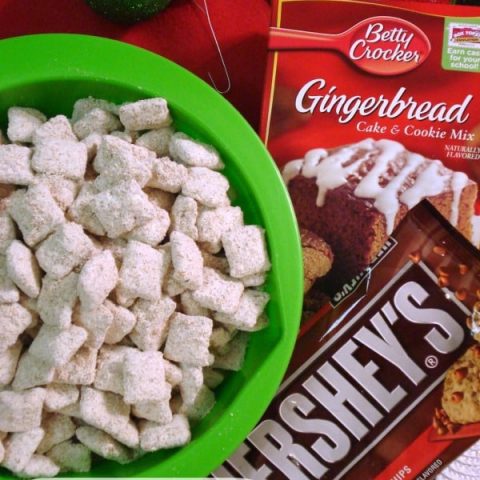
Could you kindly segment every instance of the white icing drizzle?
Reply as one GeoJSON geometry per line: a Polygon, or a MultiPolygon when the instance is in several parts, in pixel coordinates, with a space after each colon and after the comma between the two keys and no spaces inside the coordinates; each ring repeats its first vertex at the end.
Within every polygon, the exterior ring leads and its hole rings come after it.
{"type": "Polygon", "coordinates": [[[446,173],[442,175],[443,164],[438,160],[432,160],[428,165],[417,177],[413,186],[405,191],[400,197],[400,201],[406,205],[410,209],[417,205],[420,201],[426,197],[438,195],[444,191],[453,173],[445,171],[446,173]]]}
{"type": "Polygon", "coordinates": [[[376,198],[384,189],[380,184],[380,179],[385,173],[390,163],[401,153],[405,151],[404,147],[400,143],[389,140],[378,140],[375,145],[381,150],[375,161],[375,165],[360,182],[353,193],[358,197],[363,198],[376,198]]]}
{"type": "Polygon", "coordinates": [[[328,152],[322,148],[317,148],[309,151],[305,154],[303,170],[302,171],[303,175],[309,176],[311,171],[317,167],[319,162],[328,156],[328,152]]]}
{"type": "Polygon", "coordinates": [[[410,175],[415,172],[425,159],[419,154],[408,153],[406,159],[406,163],[402,170],[390,181],[376,197],[374,205],[377,209],[385,215],[386,223],[386,229],[388,236],[392,233],[395,225],[395,221],[400,205],[398,194],[402,186],[410,175]]]}
{"type": "MultiPolygon", "coordinates": [[[[350,176],[357,174],[359,181],[353,193],[359,198],[371,199],[376,209],[384,215],[386,223],[386,232],[389,236],[394,229],[396,217],[402,203],[410,210],[426,197],[433,197],[449,189],[453,192],[450,220],[453,225],[457,227],[459,216],[459,208],[462,191],[469,181],[468,177],[462,172],[453,172],[445,168],[440,161],[427,159],[419,154],[408,152],[403,145],[395,141],[385,139],[379,140],[366,139],[358,143],[342,147],[330,152],[322,148],[313,149],[307,152],[304,159],[291,161],[284,168],[283,175],[287,183],[294,177],[300,174],[307,178],[315,178],[318,189],[316,206],[323,207],[327,192],[347,183],[350,176]]],[[[472,222],[476,244],[480,244],[480,220],[472,222]]]]}
{"type": "Polygon", "coordinates": [[[471,217],[472,233],[472,244],[478,248],[480,247],[480,216],[476,215],[475,215],[471,217]]]}
{"type": "Polygon", "coordinates": [[[292,178],[293,178],[299,174],[302,168],[303,164],[303,159],[297,159],[299,160],[294,160],[289,162],[285,165],[283,170],[282,172],[282,176],[285,184],[288,185],[292,178]]]}
{"type": "Polygon", "coordinates": [[[358,168],[358,164],[365,160],[365,158],[361,158],[347,167],[342,166],[358,152],[365,149],[371,149],[373,146],[373,142],[370,138],[359,143],[341,148],[328,155],[328,152],[322,149],[315,149],[310,151],[306,154],[302,175],[308,178],[316,177],[316,184],[318,188],[318,193],[316,201],[317,206],[323,206],[326,194],[329,190],[334,189],[346,183],[349,175],[358,168]]]}
{"type": "Polygon", "coordinates": [[[459,212],[459,207],[461,195],[464,188],[468,183],[468,178],[466,174],[462,172],[454,172],[452,177],[451,186],[453,193],[453,199],[451,208],[450,223],[455,226],[458,226],[459,212]]]}

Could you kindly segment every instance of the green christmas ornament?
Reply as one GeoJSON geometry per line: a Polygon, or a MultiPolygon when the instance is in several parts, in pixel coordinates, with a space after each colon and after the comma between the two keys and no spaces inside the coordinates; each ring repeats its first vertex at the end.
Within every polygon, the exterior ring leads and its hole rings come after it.
{"type": "Polygon", "coordinates": [[[126,24],[131,24],[149,18],[167,7],[171,0],[86,0],[87,3],[93,10],[114,22],[126,24]]]}

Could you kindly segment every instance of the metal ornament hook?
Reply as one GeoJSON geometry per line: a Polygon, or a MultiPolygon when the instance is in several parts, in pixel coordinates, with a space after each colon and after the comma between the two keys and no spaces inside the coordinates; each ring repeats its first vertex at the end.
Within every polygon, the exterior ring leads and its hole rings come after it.
{"type": "Polygon", "coordinates": [[[202,12],[206,17],[209,28],[214,42],[222,65],[224,71],[227,84],[226,88],[222,90],[218,88],[210,72],[207,72],[210,82],[216,91],[222,94],[228,93],[231,89],[231,81],[229,73],[215,32],[211,19],[208,8],[207,0],[203,0],[203,7],[195,0],[193,2],[202,12]]]}

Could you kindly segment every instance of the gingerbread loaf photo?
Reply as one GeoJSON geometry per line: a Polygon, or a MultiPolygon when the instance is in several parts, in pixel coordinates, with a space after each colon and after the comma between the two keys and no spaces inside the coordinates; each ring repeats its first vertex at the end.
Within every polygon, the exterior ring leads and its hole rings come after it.
{"type": "Polygon", "coordinates": [[[400,142],[384,139],[378,140],[366,139],[360,142],[331,149],[316,148],[308,151],[302,159],[290,161],[283,167],[283,176],[286,183],[295,209],[300,227],[308,230],[324,239],[332,249],[335,260],[331,271],[326,278],[326,284],[332,289],[336,289],[366,269],[373,261],[397,225],[414,206],[426,199],[468,239],[477,247],[480,239],[479,219],[474,210],[478,187],[465,173],[454,171],[444,166],[441,161],[427,158],[420,154],[408,151],[400,142]]]}

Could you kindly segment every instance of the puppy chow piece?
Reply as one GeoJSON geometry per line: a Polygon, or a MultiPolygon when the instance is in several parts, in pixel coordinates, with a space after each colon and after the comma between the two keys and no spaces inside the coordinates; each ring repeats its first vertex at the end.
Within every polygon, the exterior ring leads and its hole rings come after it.
{"type": "Polygon", "coordinates": [[[223,274],[228,275],[229,273],[229,268],[228,261],[225,257],[211,254],[210,252],[202,251],[202,255],[204,260],[204,266],[209,268],[214,269],[223,274]]]}
{"type": "MultiPolygon", "coordinates": [[[[199,240],[198,245],[202,252],[202,254],[205,253],[209,254],[214,255],[221,253],[222,247],[222,246],[221,242],[209,243],[211,242],[200,242],[199,240]]],[[[228,274],[228,267],[225,272],[226,273],[228,274]]]]}
{"type": "Polygon", "coordinates": [[[81,226],[72,222],[66,222],[59,226],[51,236],[44,241],[38,248],[36,252],[37,259],[42,269],[53,279],[59,279],[64,277],[72,271],[76,267],[84,263],[90,257],[94,250],[94,246],[91,240],[84,232],[81,226]]]}
{"type": "Polygon", "coordinates": [[[135,138],[134,132],[130,132],[118,130],[110,132],[110,135],[118,138],[129,143],[133,143],[134,141],[134,136],[135,138]]]}
{"type": "Polygon", "coordinates": [[[83,307],[89,309],[101,305],[106,299],[110,293],[115,287],[118,281],[118,272],[115,260],[110,250],[104,250],[91,257],[84,265],[79,275],[78,282],[78,294],[83,307]]]}
{"type": "Polygon", "coordinates": [[[213,392],[206,386],[202,385],[199,390],[197,394],[193,403],[189,404],[184,403],[181,408],[182,413],[183,413],[190,419],[194,421],[200,420],[203,418],[211,411],[215,404],[215,397],[213,392]]]}
{"type": "Polygon", "coordinates": [[[7,145],[0,145],[0,183],[6,184],[23,185],[28,185],[32,183],[34,179],[34,174],[32,170],[30,162],[31,152],[29,148],[22,146],[11,144],[7,145]]]}
{"type": "Polygon", "coordinates": [[[155,302],[151,302],[144,300],[140,300],[136,302],[132,310],[137,320],[135,327],[130,335],[131,339],[140,350],[147,351],[158,351],[165,341],[168,332],[169,324],[169,320],[176,308],[176,304],[171,298],[163,297],[155,302]]]}
{"type": "Polygon", "coordinates": [[[198,240],[197,218],[198,214],[198,205],[196,201],[189,197],[179,195],[173,205],[171,213],[172,219],[172,229],[180,232],[190,237],[194,240],[198,240]]]}
{"type": "Polygon", "coordinates": [[[194,366],[206,366],[210,365],[209,344],[213,326],[213,322],[209,317],[195,316],[189,316],[179,313],[175,313],[171,320],[165,347],[164,354],[167,359],[183,363],[194,366]]]}
{"type": "Polygon", "coordinates": [[[152,168],[152,175],[147,185],[150,187],[161,189],[167,192],[176,193],[180,192],[188,174],[187,168],[181,164],[171,160],[167,157],[162,157],[154,160],[152,168]]]}
{"type": "Polygon", "coordinates": [[[123,296],[131,298],[141,298],[146,300],[153,301],[160,299],[164,272],[165,252],[157,250],[146,244],[136,241],[130,240],[125,251],[123,262],[119,275],[119,284],[118,288],[123,296]]]}
{"type": "Polygon", "coordinates": [[[169,297],[175,297],[185,292],[188,288],[184,284],[177,281],[173,276],[174,273],[171,269],[166,276],[166,280],[164,283],[164,290],[169,297]]]}
{"type": "Polygon", "coordinates": [[[85,174],[87,163],[87,148],[85,144],[75,140],[49,139],[43,141],[36,146],[31,162],[33,170],[39,173],[61,175],[73,180],[82,180],[85,174]]]}
{"type": "Polygon", "coordinates": [[[42,409],[45,397],[45,390],[42,388],[35,388],[33,389],[20,392],[4,391],[0,391],[0,431],[5,432],[24,432],[41,426],[42,409]]]}
{"type": "Polygon", "coordinates": [[[229,336],[230,336],[229,340],[225,342],[225,341],[221,342],[213,348],[211,343],[211,347],[212,347],[216,356],[222,356],[226,354],[231,350],[233,338],[240,332],[233,326],[226,324],[216,324],[218,325],[222,325],[221,329],[222,328],[227,331],[229,336]]]}
{"type": "Polygon", "coordinates": [[[173,415],[172,421],[168,424],[162,425],[152,422],[144,421],[140,423],[140,443],[142,450],[149,452],[161,449],[165,449],[177,447],[184,445],[190,441],[191,437],[189,424],[187,418],[183,415],[173,415]]]}
{"type": "Polygon", "coordinates": [[[91,467],[91,451],[82,444],[78,443],[73,443],[70,439],[53,447],[47,454],[47,455],[55,464],[59,466],[62,472],[70,472],[85,473],[90,471],[91,467]]]}
{"type": "MultiPolygon", "coordinates": [[[[2,330],[2,334],[0,336],[0,352],[3,352],[16,343],[19,337],[30,325],[32,321],[32,317],[29,311],[16,302],[12,304],[0,304],[0,322],[2,330]]],[[[0,428],[0,432],[4,429],[0,428]]]]}
{"type": "Polygon", "coordinates": [[[117,288],[115,292],[115,300],[117,304],[125,308],[131,308],[134,304],[136,300],[134,297],[130,297],[124,293],[121,289],[117,288]]]}
{"type": "Polygon", "coordinates": [[[217,151],[211,146],[194,140],[183,133],[179,132],[173,135],[170,141],[169,148],[170,157],[188,166],[197,167],[206,167],[212,169],[219,169],[223,168],[223,164],[217,151]]]}
{"type": "Polygon", "coordinates": [[[207,367],[203,369],[204,384],[210,389],[214,389],[218,387],[223,381],[225,377],[223,373],[210,367],[207,367]]]}
{"type": "Polygon", "coordinates": [[[127,130],[139,130],[158,129],[170,125],[172,121],[166,100],[162,98],[152,98],[122,105],[119,109],[119,114],[120,120],[127,130]]]}
{"type": "Polygon", "coordinates": [[[53,381],[55,370],[50,363],[45,362],[33,356],[30,352],[26,351],[22,356],[19,361],[15,377],[12,384],[12,388],[15,390],[26,390],[34,387],[47,385],[53,381]]]}
{"type": "Polygon", "coordinates": [[[32,137],[32,143],[37,146],[45,141],[54,140],[58,140],[77,141],[77,138],[73,132],[70,122],[66,116],[62,115],[58,115],[51,118],[34,131],[32,137]]]}
{"type": "Polygon", "coordinates": [[[179,385],[182,380],[182,372],[181,368],[165,359],[164,358],[164,363],[165,375],[166,381],[173,387],[179,385]]]}
{"type": "Polygon", "coordinates": [[[19,340],[16,343],[4,351],[0,353],[0,389],[11,383],[15,375],[16,370],[18,362],[22,349],[22,344],[19,340]]]}
{"type": "Polygon", "coordinates": [[[75,317],[75,323],[84,328],[88,333],[88,337],[84,345],[98,350],[103,345],[108,330],[112,324],[113,320],[113,315],[107,307],[103,305],[99,305],[99,306],[88,308],[81,306],[75,317]]]}
{"type": "Polygon", "coordinates": [[[117,116],[101,108],[94,108],[87,112],[78,120],[73,123],[73,131],[79,139],[83,139],[93,133],[97,133],[103,135],[107,134],[121,127],[121,124],[117,116]]]}
{"type": "Polygon", "coordinates": [[[221,244],[222,235],[233,228],[243,226],[243,211],[238,207],[230,207],[221,207],[214,209],[203,209],[199,214],[197,223],[198,227],[198,240],[201,242],[207,242],[211,244],[221,244]]]}
{"type": "Polygon", "coordinates": [[[88,97],[77,100],[74,104],[72,115],[72,122],[75,123],[83,117],[89,112],[95,109],[101,109],[116,115],[118,114],[118,106],[115,104],[107,101],[103,99],[99,99],[92,97],[88,97]]]}
{"type": "Polygon", "coordinates": [[[44,277],[42,287],[38,298],[37,309],[44,323],[51,326],[62,328],[68,327],[71,323],[73,311],[77,298],[78,273],[72,272],[58,281],[47,276],[44,277]]]}
{"type": "Polygon", "coordinates": [[[71,419],[76,419],[77,423],[84,423],[80,410],[80,401],[77,401],[77,402],[61,409],[57,412],[59,413],[66,416],[73,418],[71,419]]]}
{"type": "Polygon", "coordinates": [[[7,135],[11,142],[15,142],[30,143],[32,140],[32,136],[36,129],[38,129],[47,119],[43,113],[36,109],[23,107],[10,107],[8,110],[8,124],[7,135]]]}
{"type": "Polygon", "coordinates": [[[117,137],[111,136],[105,136],[98,150],[94,163],[95,170],[101,174],[95,179],[95,184],[98,189],[102,191],[107,189],[120,182],[124,181],[135,180],[142,188],[146,185],[150,178],[155,154],[147,149],[129,143],[117,137]]]}
{"type": "Polygon", "coordinates": [[[226,370],[239,371],[242,367],[248,342],[249,336],[247,332],[239,332],[228,345],[226,353],[219,355],[215,355],[215,360],[212,367],[226,370]]]}
{"type": "Polygon", "coordinates": [[[241,330],[245,328],[250,329],[255,327],[260,316],[263,312],[269,300],[269,295],[264,292],[253,290],[245,290],[241,298],[237,310],[232,314],[216,313],[214,319],[219,322],[232,325],[241,330]]]}
{"type": "Polygon", "coordinates": [[[258,318],[255,324],[256,325],[254,325],[250,327],[245,326],[240,330],[247,332],[255,332],[263,329],[267,327],[268,325],[268,318],[266,314],[262,313],[258,318]]]}
{"type": "Polygon", "coordinates": [[[227,259],[230,267],[230,274],[232,277],[239,278],[267,271],[269,270],[271,265],[269,259],[266,246],[264,230],[261,227],[250,225],[249,226],[239,227],[233,229],[225,233],[222,237],[222,241],[227,259]]]}
{"type": "Polygon", "coordinates": [[[170,226],[170,217],[167,211],[152,204],[155,210],[155,216],[150,220],[144,224],[133,229],[127,236],[128,240],[136,240],[147,244],[151,246],[158,246],[164,239],[170,226]]]}
{"type": "Polygon", "coordinates": [[[210,347],[216,351],[221,351],[229,343],[236,333],[236,330],[229,330],[225,328],[217,326],[213,328],[212,334],[210,340],[210,347]]]}
{"type": "Polygon", "coordinates": [[[24,332],[25,336],[21,339],[26,343],[30,343],[30,339],[32,339],[36,336],[38,332],[41,327],[41,323],[40,318],[36,310],[36,300],[27,297],[22,294],[20,300],[20,305],[27,309],[31,313],[32,320],[28,328],[24,332]]]}
{"type": "Polygon", "coordinates": [[[126,403],[133,404],[142,402],[157,401],[165,398],[167,388],[163,363],[163,356],[161,352],[143,352],[133,349],[125,353],[123,365],[124,399],[126,403]]]}
{"type": "Polygon", "coordinates": [[[234,313],[237,309],[239,305],[241,296],[244,290],[243,284],[236,280],[226,276],[210,268],[204,268],[203,273],[203,282],[200,288],[194,291],[192,295],[193,299],[202,306],[218,312],[229,313],[234,313]]]}
{"type": "MultiPolygon", "coordinates": [[[[77,385],[72,385],[57,383],[50,383],[46,388],[46,395],[44,407],[47,411],[56,412],[77,402],[79,398],[79,391],[77,385]]],[[[77,355],[78,356],[81,350],[77,355]]]]}
{"type": "Polygon", "coordinates": [[[87,158],[89,162],[94,159],[103,140],[103,136],[97,133],[92,133],[87,136],[80,141],[86,146],[87,150],[87,158]]]}
{"type": "Polygon", "coordinates": [[[243,277],[239,280],[243,283],[245,287],[258,287],[263,285],[266,281],[266,272],[262,272],[254,274],[243,277]]]}
{"type": "Polygon", "coordinates": [[[69,209],[68,214],[71,219],[82,226],[88,231],[96,235],[105,235],[105,230],[94,211],[94,202],[95,196],[99,193],[93,183],[87,181],[82,186],[78,195],[69,209]]]}
{"type": "Polygon", "coordinates": [[[203,373],[202,367],[193,366],[185,364],[181,364],[182,376],[182,380],[180,384],[180,390],[183,402],[186,405],[193,405],[197,397],[204,382],[203,373]]]}
{"type": "Polygon", "coordinates": [[[123,258],[125,250],[128,244],[128,241],[122,238],[112,239],[106,238],[102,238],[99,243],[102,250],[108,250],[113,256],[116,262],[117,268],[120,268],[123,258]]]}
{"type": "Polygon", "coordinates": [[[56,413],[45,415],[42,425],[45,434],[41,442],[36,450],[36,453],[43,454],[49,451],[52,447],[72,438],[75,435],[76,427],[70,417],[56,413]]]}
{"type": "Polygon", "coordinates": [[[97,350],[86,346],[79,349],[72,359],[64,365],[56,369],[54,381],[62,384],[77,385],[90,385],[94,382],[96,373],[97,354],[97,350]]]}
{"type": "Polygon", "coordinates": [[[108,300],[103,304],[109,309],[113,317],[112,322],[106,333],[105,339],[105,343],[110,344],[115,344],[120,342],[126,336],[131,333],[137,321],[135,315],[129,310],[123,307],[119,306],[108,300]]]}
{"type": "Polygon", "coordinates": [[[173,415],[169,400],[160,400],[153,402],[148,402],[140,403],[133,405],[132,412],[136,417],[145,419],[158,424],[163,425],[172,421],[173,415]]]}
{"type": "Polygon", "coordinates": [[[121,464],[125,464],[128,463],[134,459],[133,452],[106,433],[98,429],[88,426],[81,426],[76,431],[76,437],[82,444],[94,453],[106,459],[115,461],[121,464]]]}
{"type": "Polygon", "coordinates": [[[93,200],[93,211],[106,231],[109,238],[115,238],[132,230],[136,227],[144,224],[155,216],[155,210],[152,204],[149,202],[148,197],[134,180],[130,180],[118,184],[110,189],[104,191],[97,194],[93,200]]]}
{"type": "MultiPolygon", "coordinates": [[[[170,394],[168,398],[156,401],[141,402],[133,405],[132,410],[133,415],[139,418],[148,420],[152,422],[156,422],[158,424],[167,424],[172,421],[173,415],[170,405],[170,394]]],[[[167,388],[171,391],[171,386],[167,388]]]]}
{"type": "Polygon", "coordinates": [[[55,367],[60,367],[66,364],[75,354],[85,342],[88,335],[86,330],[80,327],[73,325],[63,329],[57,327],[53,327],[45,324],[41,328],[37,336],[33,341],[30,347],[30,353],[39,359],[55,367]]]}
{"type": "Polygon", "coordinates": [[[109,346],[105,345],[100,349],[98,357],[96,374],[94,384],[95,388],[99,390],[112,392],[124,396],[124,363],[125,355],[133,349],[131,347],[119,346],[109,346]]]}
{"type": "Polygon", "coordinates": [[[203,277],[203,259],[200,250],[193,239],[181,232],[177,231],[173,231],[170,236],[171,253],[173,268],[174,269],[173,278],[188,289],[195,289],[202,285],[203,277]]]}
{"type": "Polygon", "coordinates": [[[191,291],[186,291],[181,294],[180,304],[183,311],[186,315],[210,316],[211,314],[210,310],[202,306],[197,302],[193,299],[193,295],[191,291]]]}
{"type": "Polygon", "coordinates": [[[6,256],[0,255],[0,304],[8,304],[18,302],[20,298],[20,294],[17,288],[8,274],[7,261],[6,256]]]}
{"type": "Polygon", "coordinates": [[[41,441],[45,433],[43,429],[38,427],[27,431],[12,433],[7,439],[4,444],[5,450],[4,458],[2,464],[5,467],[16,473],[21,472],[28,462],[36,450],[41,441]]]}
{"type": "Polygon", "coordinates": [[[224,206],[228,206],[230,202],[227,193],[229,186],[228,180],[222,174],[203,167],[192,167],[182,188],[182,194],[193,198],[206,207],[215,208],[224,206]]]}
{"type": "Polygon", "coordinates": [[[32,321],[29,327],[30,328],[36,327],[37,326],[39,322],[39,318],[38,309],[37,307],[38,303],[37,299],[30,298],[25,295],[21,295],[19,303],[31,313],[32,317],[32,321]]]}
{"type": "Polygon", "coordinates": [[[43,184],[32,185],[26,190],[18,190],[10,197],[8,206],[7,208],[8,212],[15,221],[20,229],[26,244],[31,247],[44,239],[59,225],[64,222],[64,216],[63,212],[53,198],[47,186],[43,184]]]}
{"type": "Polygon", "coordinates": [[[18,472],[22,478],[46,478],[55,477],[60,471],[60,467],[48,457],[42,455],[34,454],[29,460],[21,472],[18,472]]]}
{"type": "Polygon", "coordinates": [[[173,193],[167,192],[166,191],[154,188],[145,188],[145,192],[148,196],[149,200],[158,207],[170,212],[176,197],[173,193]]]}
{"type": "Polygon", "coordinates": [[[63,211],[67,210],[73,203],[79,191],[79,183],[73,180],[64,177],[60,175],[50,174],[39,174],[35,176],[34,183],[39,184],[45,184],[49,189],[52,196],[63,211]]]}
{"type": "Polygon", "coordinates": [[[126,142],[117,136],[113,135],[102,135],[100,143],[98,146],[97,154],[94,159],[93,166],[96,173],[99,174],[108,168],[108,164],[115,158],[114,162],[118,163],[118,161],[126,157],[131,151],[129,147],[129,142],[126,142]]]}
{"type": "Polygon", "coordinates": [[[15,239],[16,236],[15,225],[10,215],[0,206],[0,255],[4,255],[11,242],[15,239]]]}
{"type": "Polygon", "coordinates": [[[80,411],[85,422],[94,427],[104,431],[121,443],[131,448],[136,448],[139,444],[139,434],[137,429],[130,417],[130,407],[123,400],[120,396],[112,393],[102,392],[85,386],[82,390],[80,405],[80,411]]]}
{"type": "Polygon", "coordinates": [[[165,127],[159,129],[151,130],[139,136],[135,143],[140,146],[144,147],[156,153],[157,156],[162,157],[168,154],[170,140],[173,134],[173,129],[169,127],[165,127]]]}

